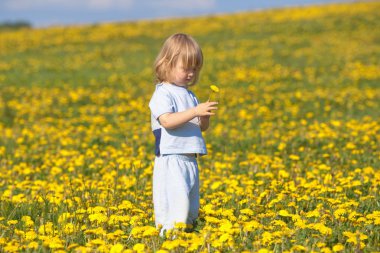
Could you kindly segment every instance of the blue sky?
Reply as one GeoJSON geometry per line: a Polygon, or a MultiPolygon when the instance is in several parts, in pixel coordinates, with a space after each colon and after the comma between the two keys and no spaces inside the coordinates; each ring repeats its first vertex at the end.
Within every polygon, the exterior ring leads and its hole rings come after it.
{"type": "Polygon", "coordinates": [[[339,2],[349,2],[350,0],[267,0],[159,0],[0,0],[0,22],[21,20],[30,22],[34,27],[44,27],[54,25],[85,24],[104,22],[125,21],[147,19],[196,16],[203,15],[209,15],[221,13],[228,13],[261,9],[316,4],[339,2]]]}

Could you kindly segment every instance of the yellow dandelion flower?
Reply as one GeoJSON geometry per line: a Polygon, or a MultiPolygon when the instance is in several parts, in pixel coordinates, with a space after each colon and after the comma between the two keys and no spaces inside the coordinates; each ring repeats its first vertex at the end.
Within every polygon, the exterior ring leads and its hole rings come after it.
{"type": "Polygon", "coordinates": [[[96,245],[105,245],[106,243],[104,240],[100,239],[94,239],[90,241],[89,244],[96,245]]]}
{"type": "Polygon", "coordinates": [[[277,213],[281,216],[286,217],[291,217],[294,215],[290,214],[287,210],[281,210],[277,213]]]}
{"type": "Polygon", "coordinates": [[[23,216],[21,220],[23,221],[26,227],[30,227],[34,226],[34,223],[30,216],[23,216]]]}
{"type": "Polygon", "coordinates": [[[278,174],[280,176],[278,177],[285,178],[289,178],[289,176],[290,176],[288,172],[284,170],[280,170],[278,174]]]}
{"type": "Polygon", "coordinates": [[[113,245],[110,250],[110,253],[119,253],[123,252],[124,246],[122,244],[118,243],[118,244],[113,245]]]}
{"type": "Polygon", "coordinates": [[[259,222],[252,220],[253,221],[246,222],[244,225],[244,231],[249,232],[250,232],[262,227],[262,226],[259,222]]]}
{"type": "Polygon", "coordinates": [[[70,234],[74,233],[75,229],[73,224],[71,223],[69,223],[65,225],[64,228],[64,233],[66,234],[70,234]]]}
{"type": "Polygon", "coordinates": [[[0,238],[0,245],[5,245],[6,241],[4,237],[0,238]]]}
{"type": "Polygon", "coordinates": [[[219,240],[222,244],[223,243],[231,239],[232,239],[230,234],[226,233],[225,233],[221,236],[220,236],[219,240]]]}
{"type": "Polygon", "coordinates": [[[270,250],[265,248],[261,248],[258,252],[259,253],[267,253],[272,252],[270,250]]]}
{"type": "Polygon", "coordinates": [[[33,241],[34,242],[30,242],[27,246],[28,249],[37,249],[39,245],[38,243],[33,241]]]}
{"type": "Polygon", "coordinates": [[[76,243],[72,243],[74,244],[70,244],[67,248],[69,250],[76,248],[80,245],[76,243]]]}
{"type": "Polygon", "coordinates": [[[211,185],[210,189],[215,190],[218,188],[219,188],[219,185],[220,187],[223,183],[219,181],[218,181],[216,182],[215,182],[211,185]]]}
{"type": "Polygon", "coordinates": [[[143,231],[143,235],[144,237],[151,236],[155,236],[159,234],[159,232],[155,227],[149,226],[144,227],[146,228],[144,232],[143,231]]]}
{"type": "Polygon", "coordinates": [[[172,242],[174,241],[166,241],[162,244],[162,248],[169,250],[172,250],[176,248],[177,247],[179,246],[174,243],[172,242]]]}
{"type": "Polygon", "coordinates": [[[6,223],[11,226],[11,225],[15,225],[18,224],[18,220],[10,220],[6,223]]]}
{"type": "Polygon", "coordinates": [[[39,234],[43,234],[48,235],[53,234],[54,230],[53,227],[53,223],[51,222],[47,222],[46,224],[42,224],[39,228],[38,230],[39,234]]]}
{"type": "Polygon", "coordinates": [[[29,231],[28,230],[25,234],[25,238],[27,241],[31,241],[35,239],[37,236],[36,232],[33,230],[29,231]]]}
{"type": "Polygon", "coordinates": [[[280,220],[273,220],[271,223],[272,225],[277,226],[284,228],[288,226],[287,225],[284,221],[280,220]]]}
{"type": "Polygon", "coordinates": [[[310,211],[306,213],[306,217],[309,218],[316,217],[320,217],[320,212],[317,210],[312,210],[314,211],[310,211]]]}
{"type": "Polygon", "coordinates": [[[208,101],[210,101],[215,100],[214,96],[212,95],[216,93],[219,94],[219,90],[220,91],[218,87],[216,85],[212,85],[210,86],[211,92],[209,96],[208,101]]]}
{"type": "Polygon", "coordinates": [[[292,154],[290,156],[289,154],[289,159],[295,161],[301,160],[300,159],[300,157],[296,155],[292,154]]]}
{"type": "Polygon", "coordinates": [[[269,232],[264,232],[262,235],[262,242],[265,244],[267,244],[272,241],[273,237],[273,235],[269,232]]]}
{"type": "Polygon", "coordinates": [[[305,246],[299,245],[295,245],[292,247],[292,251],[305,251],[308,249],[304,247],[305,246]]]}
{"type": "Polygon", "coordinates": [[[21,230],[15,229],[14,231],[16,235],[21,236],[19,237],[24,237],[25,233],[25,232],[21,230]]]}
{"type": "Polygon", "coordinates": [[[320,232],[323,235],[331,235],[332,233],[332,229],[328,227],[321,223],[313,223],[315,224],[310,224],[309,223],[308,228],[313,229],[320,232]]]}
{"type": "Polygon", "coordinates": [[[184,229],[188,226],[186,225],[188,224],[180,222],[175,224],[175,228],[180,229],[184,229]]]}
{"type": "Polygon", "coordinates": [[[210,88],[213,92],[218,93],[219,93],[220,89],[215,85],[211,85],[210,88]]]}
{"type": "Polygon", "coordinates": [[[105,214],[101,213],[96,213],[89,215],[89,217],[90,221],[94,222],[94,221],[99,223],[103,223],[108,221],[108,217],[105,214]]]}
{"type": "Polygon", "coordinates": [[[212,223],[217,224],[221,222],[218,218],[211,216],[205,216],[205,219],[207,223],[212,223]]]}
{"type": "Polygon", "coordinates": [[[43,245],[49,247],[51,249],[60,249],[64,248],[63,240],[59,239],[61,238],[55,237],[48,237],[43,243],[43,245]]]}
{"type": "Polygon", "coordinates": [[[143,227],[136,227],[132,228],[132,229],[130,233],[133,237],[137,238],[141,237],[142,233],[143,233],[144,229],[143,227]]]}
{"type": "Polygon", "coordinates": [[[344,246],[341,244],[339,243],[333,246],[333,251],[335,252],[339,252],[344,250],[344,246]]]}
{"type": "Polygon", "coordinates": [[[226,221],[222,223],[219,229],[221,231],[226,232],[230,232],[233,226],[231,222],[227,221],[226,221]]]}
{"type": "Polygon", "coordinates": [[[300,228],[302,229],[307,227],[307,225],[304,220],[300,219],[296,220],[294,223],[295,227],[300,228]]]}
{"type": "Polygon", "coordinates": [[[331,253],[332,252],[330,248],[328,247],[323,247],[322,249],[321,247],[321,252],[324,253],[331,253]]]}
{"type": "Polygon", "coordinates": [[[242,214],[251,215],[251,216],[255,214],[254,213],[253,210],[247,208],[240,210],[241,215],[242,214]]]}

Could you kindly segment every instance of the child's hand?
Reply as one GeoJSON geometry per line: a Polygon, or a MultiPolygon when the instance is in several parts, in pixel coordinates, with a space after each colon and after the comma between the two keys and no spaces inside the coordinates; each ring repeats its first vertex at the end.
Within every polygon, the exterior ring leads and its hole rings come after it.
{"type": "Polygon", "coordinates": [[[200,117],[205,116],[209,116],[214,115],[216,114],[211,111],[219,109],[215,106],[219,103],[217,102],[212,102],[206,101],[208,102],[198,104],[194,109],[195,111],[196,116],[200,117]]]}

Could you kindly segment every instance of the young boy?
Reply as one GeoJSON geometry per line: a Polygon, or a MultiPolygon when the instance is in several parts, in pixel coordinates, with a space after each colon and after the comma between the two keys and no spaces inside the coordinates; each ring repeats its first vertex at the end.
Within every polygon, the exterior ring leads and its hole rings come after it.
{"type": "Polygon", "coordinates": [[[156,153],[153,177],[153,198],[156,227],[162,226],[161,237],[166,230],[173,229],[176,223],[184,223],[192,225],[198,216],[199,204],[199,175],[196,157],[207,153],[205,143],[201,131],[205,131],[209,126],[209,117],[215,114],[211,111],[217,109],[217,102],[211,102],[199,103],[194,93],[189,90],[189,86],[196,84],[203,64],[203,54],[197,42],[187,34],[174,34],[166,40],[155,62],[155,71],[157,79],[156,89],[150,101],[152,129],[155,137],[156,153]]]}

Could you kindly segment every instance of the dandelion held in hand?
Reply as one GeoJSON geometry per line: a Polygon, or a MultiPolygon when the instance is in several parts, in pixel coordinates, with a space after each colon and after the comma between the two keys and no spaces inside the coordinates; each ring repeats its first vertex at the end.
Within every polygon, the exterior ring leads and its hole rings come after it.
{"type": "Polygon", "coordinates": [[[211,92],[209,96],[208,101],[212,101],[213,97],[212,99],[213,96],[211,96],[215,93],[218,93],[219,94],[220,89],[215,85],[210,85],[211,92]]]}
{"type": "Polygon", "coordinates": [[[210,88],[213,92],[218,93],[219,93],[219,88],[215,85],[211,85],[210,88]]]}

